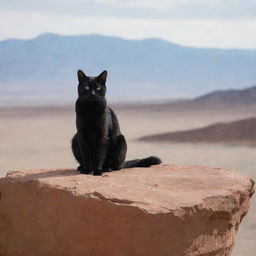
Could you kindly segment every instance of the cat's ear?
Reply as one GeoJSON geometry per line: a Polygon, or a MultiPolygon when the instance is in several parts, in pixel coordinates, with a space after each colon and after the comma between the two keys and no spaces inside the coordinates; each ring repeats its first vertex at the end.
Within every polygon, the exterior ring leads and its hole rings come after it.
{"type": "Polygon", "coordinates": [[[107,71],[106,70],[102,72],[97,78],[98,79],[104,83],[106,82],[107,75],[107,71]]]}
{"type": "Polygon", "coordinates": [[[80,82],[87,80],[88,78],[84,73],[82,70],[78,70],[77,73],[79,83],[80,82]]]}

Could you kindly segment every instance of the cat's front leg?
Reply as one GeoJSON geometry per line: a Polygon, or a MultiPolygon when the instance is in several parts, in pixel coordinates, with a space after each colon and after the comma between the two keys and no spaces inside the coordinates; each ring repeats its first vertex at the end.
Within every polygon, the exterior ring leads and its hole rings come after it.
{"type": "Polygon", "coordinates": [[[73,138],[72,139],[71,143],[72,147],[72,151],[75,157],[75,158],[79,164],[79,165],[77,169],[80,173],[87,174],[91,173],[92,171],[90,161],[87,153],[85,157],[84,155],[82,158],[82,152],[86,152],[88,150],[82,150],[81,143],[79,143],[80,138],[81,139],[78,134],[75,134],[73,138]],[[87,158],[86,159],[86,160],[83,159],[87,158]]]}
{"type": "Polygon", "coordinates": [[[93,151],[92,157],[92,161],[93,175],[98,176],[102,175],[103,164],[104,164],[106,158],[107,146],[107,142],[103,141],[102,141],[98,143],[97,144],[93,151]]]}

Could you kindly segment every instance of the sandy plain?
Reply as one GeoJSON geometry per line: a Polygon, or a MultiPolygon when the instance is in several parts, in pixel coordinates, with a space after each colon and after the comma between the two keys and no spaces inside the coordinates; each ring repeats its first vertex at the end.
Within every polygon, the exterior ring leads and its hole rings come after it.
{"type": "MultiPolygon", "coordinates": [[[[248,175],[256,179],[256,148],[248,146],[202,143],[195,144],[185,143],[175,143],[167,144],[138,142],[136,139],[142,136],[157,133],[197,128],[217,122],[230,121],[256,116],[256,107],[244,107],[209,110],[210,109],[174,111],[167,108],[161,108],[160,112],[158,108],[139,108],[119,107],[115,106],[114,109],[118,116],[122,132],[126,136],[128,144],[128,150],[127,159],[156,155],[162,158],[163,162],[172,164],[191,165],[203,165],[233,169],[237,170],[241,173],[248,175]]],[[[0,109],[0,176],[4,176],[7,171],[14,170],[44,168],[76,167],[77,165],[72,155],[70,147],[70,142],[71,138],[75,132],[75,114],[72,106],[64,107],[49,107],[0,109]]],[[[249,213],[244,219],[239,230],[233,256],[256,256],[256,196],[254,196],[251,202],[251,207],[249,213]]]]}

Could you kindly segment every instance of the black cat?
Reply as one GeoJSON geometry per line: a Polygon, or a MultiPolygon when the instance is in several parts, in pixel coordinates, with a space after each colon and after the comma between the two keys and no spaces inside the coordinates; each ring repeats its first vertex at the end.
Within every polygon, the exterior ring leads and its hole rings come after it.
{"type": "Polygon", "coordinates": [[[138,167],[148,167],[156,164],[160,164],[161,160],[157,157],[152,156],[144,159],[137,159],[129,161],[125,161],[125,159],[127,148],[125,137],[121,134],[118,121],[116,116],[112,109],[107,106],[105,95],[106,93],[106,88],[105,84],[107,76],[107,71],[103,71],[98,77],[88,77],[80,70],[78,70],[78,98],[75,105],[76,113],[76,123],[77,131],[72,140],[72,150],[76,159],[80,165],[78,169],[81,173],[88,174],[92,172],[95,175],[100,175],[106,171],[119,170],[123,168],[138,167]]]}

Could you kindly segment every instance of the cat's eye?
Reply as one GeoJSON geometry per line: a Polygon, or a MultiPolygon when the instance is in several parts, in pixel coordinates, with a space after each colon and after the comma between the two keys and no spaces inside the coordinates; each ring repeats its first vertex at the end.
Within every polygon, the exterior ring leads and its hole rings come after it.
{"type": "Polygon", "coordinates": [[[100,85],[99,87],[96,87],[97,92],[98,91],[102,90],[101,89],[100,85]]]}
{"type": "Polygon", "coordinates": [[[88,90],[91,88],[89,86],[85,86],[85,89],[88,90]]]}

